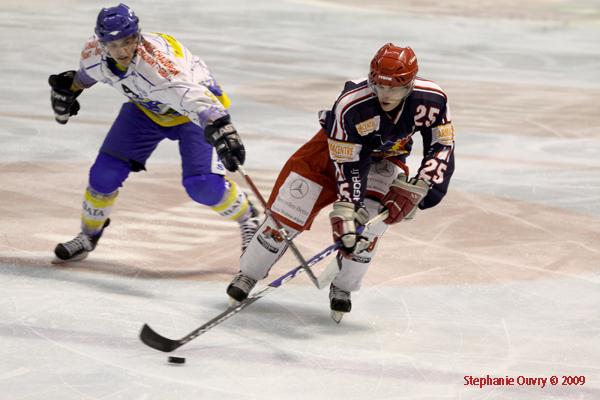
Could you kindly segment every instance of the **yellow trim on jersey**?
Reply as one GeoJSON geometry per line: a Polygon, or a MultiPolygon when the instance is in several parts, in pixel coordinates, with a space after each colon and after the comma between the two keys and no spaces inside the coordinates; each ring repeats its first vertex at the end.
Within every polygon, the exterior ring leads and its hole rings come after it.
{"type": "Polygon", "coordinates": [[[222,90],[222,95],[220,96],[216,96],[219,101],[223,106],[226,110],[227,109],[231,106],[231,101],[226,92],[222,90]]]}
{"type": "Polygon", "coordinates": [[[204,91],[204,95],[209,98],[212,102],[214,104],[218,104],[220,101],[214,93],[207,87],[205,87],[204,91]]]}
{"type": "Polygon", "coordinates": [[[155,35],[156,34],[166,40],[173,50],[176,57],[179,58],[183,58],[184,54],[182,46],[175,38],[169,35],[162,33],[155,32],[155,35]]]}
{"type": "Polygon", "coordinates": [[[115,62],[115,67],[121,71],[122,72],[128,71],[127,70],[127,68],[121,65],[117,62],[115,62]]]}
{"type": "Polygon", "coordinates": [[[191,121],[188,117],[181,115],[157,114],[147,109],[141,105],[134,102],[135,105],[149,118],[158,125],[162,127],[171,127],[180,125],[191,121]]]}

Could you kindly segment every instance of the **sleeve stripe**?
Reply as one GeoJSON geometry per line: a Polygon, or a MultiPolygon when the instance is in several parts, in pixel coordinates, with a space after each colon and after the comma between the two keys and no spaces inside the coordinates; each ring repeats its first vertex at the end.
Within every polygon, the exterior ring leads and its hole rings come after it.
{"type": "Polygon", "coordinates": [[[447,101],[447,96],[441,87],[437,84],[431,81],[429,81],[419,78],[417,78],[415,82],[415,86],[414,90],[418,91],[431,93],[441,95],[447,101]]]}
{"type": "Polygon", "coordinates": [[[88,70],[96,67],[100,65],[101,64],[99,61],[98,63],[90,65],[90,66],[85,67],[85,70],[88,70]]]}
{"type": "Polygon", "coordinates": [[[345,141],[346,137],[344,122],[343,118],[347,111],[352,107],[360,103],[373,97],[374,94],[369,87],[365,85],[346,93],[338,99],[335,108],[335,125],[332,132],[332,137],[335,139],[345,141]]]}
{"type": "Polygon", "coordinates": [[[451,154],[454,147],[453,145],[448,148],[438,151],[434,156],[434,158],[446,161],[447,162],[449,161],[450,157],[451,154]]]}

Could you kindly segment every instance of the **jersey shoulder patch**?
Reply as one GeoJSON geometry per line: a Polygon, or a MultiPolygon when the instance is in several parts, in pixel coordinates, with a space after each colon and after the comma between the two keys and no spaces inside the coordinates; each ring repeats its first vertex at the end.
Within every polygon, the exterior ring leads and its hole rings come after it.
{"type": "Polygon", "coordinates": [[[455,138],[455,131],[452,123],[445,123],[447,124],[440,125],[432,128],[432,143],[439,143],[443,145],[450,146],[454,142],[455,138]]]}
{"type": "Polygon", "coordinates": [[[354,125],[357,133],[361,136],[365,136],[380,129],[381,117],[380,115],[377,115],[354,125]]]}
{"type": "Polygon", "coordinates": [[[81,62],[86,61],[91,58],[94,57],[100,58],[102,55],[102,49],[99,42],[95,36],[88,39],[84,45],[84,47],[81,53],[81,62]]]}

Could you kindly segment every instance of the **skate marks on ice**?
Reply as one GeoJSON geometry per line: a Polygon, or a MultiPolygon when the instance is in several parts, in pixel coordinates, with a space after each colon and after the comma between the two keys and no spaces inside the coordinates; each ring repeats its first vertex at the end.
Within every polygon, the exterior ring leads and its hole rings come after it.
{"type": "MultiPolygon", "coordinates": [[[[454,76],[442,79],[441,85],[447,93],[452,106],[452,113],[459,141],[472,133],[486,134],[493,133],[509,133],[545,139],[600,139],[600,133],[596,127],[600,126],[600,114],[596,112],[596,99],[600,98],[600,87],[594,85],[573,87],[558,85],[554,82],[493,82],[473,77],[466,81],[454,76]]],[[[338,77],[327,80],[309,79],[297,79],[282,86],[280,82],[260,82],[240,85],[236,94],[246,97],[254,102],[309,113],[308,118],[313,118],[314,110],[329,108],[339,90],[340,83],[338,77]]],[[[486,69],[504,70],[510,67],[510,55],[502,54],[486,60],[486,69]]],[[[592,62],[588,59],[582,59],[579,64],[581,69],[585,68],[590,71],[600,69],[600,61],[592,62]]],[[[558,60],[544,58],[538,54],[539,59],[535,61],[543,65],[554,65],[558,60]]],[[[273,134],[268,140],[282,140],[278,134],[273,134]]],[[[250,139],[260,140],[265,138],[251,134],[250,139]]],[[[284,140],[293,140],[295,145],[298,140],[294,137],[284,140]]],[[[306,137],[310,137],[314,132],[306,132],[306,137]]],[[[464,152],[460,152],[460,157],[464,156],[464,152]]]]}
{"type": "MultiPolygon", "coordinates": [[[[127,276],[217,279],[229,276],[238,269],[237,262],[240,253],[240,235],[237,223],[223,219],[208,207],[197,204],[188,197],[180,183],[180,170],[177,164],[149,164],[149,172],[132,174],[120,192],[111,216],[112,222],[95,250],[82,262],[64,265],[60,268],[97,270],[127,276]]],[[[3,216],[4,231],[0,239],[0,263],[40,266],[49,266],[54,246],[59,242],[71,239],[79,230],[79,215],[81,208],[82,194],[86,184],[88,166],[84,164],[39,162],[35,163],[11,163],[2,165],[0,211],[3,216]],[[24,185],[33,176],[38,176],[38,185],[24,185]]],[[[254,178],[263,192],[267,194],[274,175],[257,172],[254,178]]],[[[234,174],[233,179],[240,182],[234,174]]]]}
{"type": "Polygon", "coordinates": [[[447,195],[443,206],[417,214],[413,222],[392,227],[382,241],[375,264],[368,272],[366,282],[378,285],[407,285],[501,283],[513,281],[527,281],[550,278],[564,278],[581,280],[590,283],[599,283],[598,266],[600,259],[600,217],[576,213],[557,208],[481,194],[474,194],[455,190],[447,195]]]}
{"type": "MultiPolygon", "coordinates": [[[[382,241],[379,253],[367,275],[367,284],[424,284],[450,282],[456,283],[519,280],[526,280],[551,276],[574,276],[595,272],[600,258],[600,218],[528,202],[506,199],[496,196],[464,192],[456,189],[449,193],[442,206],[418,213],[414,221],[391,226],[382,241]]],[[[106,231],[97,249],[86,260],[60,268],[92,270],[127,276],[226,280],[237,270],[240,242],[237,223],[222,220],[211,210],[190,200],[179,183],[179,167],[171,164],[151,164],[147,173],[133,174],[122,189],[112,213],[113,223],[106,231]]],[[[42,267],[49,266],[55,244],[71,238],[78,232],[81,194],[85,186],[86,166],[62,163],[15,163],[2,165],[0,211],[3,216],[3,234],[0,238],[0,263],[42,267]],[[39,176],[39,185],[22,185],[29,176],[39,176]]],[[[328,210],[323,210],[311,229],[296,241],[307,257],[320,251],[330,243],[328,210]]],[[[275,172],[251,171],[263,195],[267,195],[276,176],[275,172]]],[[[296,264],[294,256],[287,253],[272,273],[285,272],[296,264]]]]}
{"type": "Polygon", "coordinates": [[[537,21],[548,21],[568,23],[598,19],[600,12],[593,0],[584,1],[572,0],[489,0],[481,0],[474,2],[467,0],[452,0],[441,2],[425,2],[418,0],[405,0],[401,2],[395,2],[387,0],[377,0],[369,2],[367,8],[362,0],[312,0],[307,2],[315,4],[320,3],[333,6],[341,5],[358,9],[381,10],[389,11],[406,15],[421,16],[426,15],[449,16],[537,21]]]}
{"type": "MultiPolygon", "coordinates": [[[[480,80],[470,81],[451,79],[443,84],[452,104],[452,109],[459,138],[470,133],[510,133],[534,138],[549,139],[591,140],[600,138],[600,133],[596,127],[600,125],[600,115],[595,107],[596,99],[600,98],[600,82],[595,82],[595,85],[577,87],[559,86],[554,84],[534,83],[488,82],[480,80]],[[569,115],[573,118],[564,118],[569,115]]],[[[589,65],[590,69],[600,69],[600,61],[589,65]]],[[[553,64],[554,60],[538,60],[542,64],[553,64]]],[[[562,156],[553,160],[560,163],[562,156]]],[[[498,68],[504,68],[508,65],[502,65],[498,68]]]]}

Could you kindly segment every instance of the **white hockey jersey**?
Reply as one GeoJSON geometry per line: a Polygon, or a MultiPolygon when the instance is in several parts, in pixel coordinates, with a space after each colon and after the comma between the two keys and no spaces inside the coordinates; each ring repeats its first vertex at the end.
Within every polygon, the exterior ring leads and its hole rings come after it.
{"type": "Polygon", "coordinates": [[[209,122],[228,114],[225,108],[228,104],[228,99],[218,85],[203,61],[198,58],[171,36],[160,33],[143,33],[134,58],[126,71],[119,71],[102,49],[98,39],[94,36],[87,41],[81,55],[80,67],[75,78],[76,83],[85,88],[89,87],[98,82],[110,85],[122,93],[138,106],[148,117],[161,126],[173,126],[191,121],[203,127],[209,122]]]}

